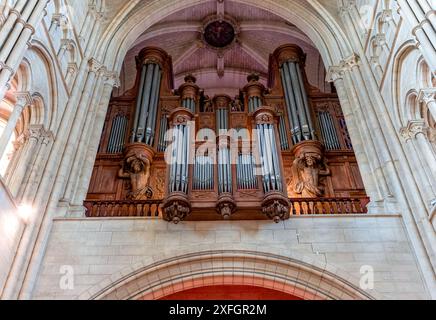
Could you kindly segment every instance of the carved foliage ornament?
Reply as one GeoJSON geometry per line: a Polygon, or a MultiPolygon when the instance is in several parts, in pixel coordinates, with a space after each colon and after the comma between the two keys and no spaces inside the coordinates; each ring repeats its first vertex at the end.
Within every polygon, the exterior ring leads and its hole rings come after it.
{"type": "Polygon", "coordinates": [[[191,209],[188,204],[183,201],[174,201],[164,208],[164,216],[165,220],[172,222],[175,224],[177,224],[185,219],[189,214],[191,210],[191,209]]]}

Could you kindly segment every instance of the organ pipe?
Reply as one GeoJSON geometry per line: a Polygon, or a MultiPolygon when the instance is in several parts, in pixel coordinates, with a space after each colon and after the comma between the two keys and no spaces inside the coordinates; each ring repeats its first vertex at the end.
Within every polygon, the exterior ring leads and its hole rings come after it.
{"type": "Polygon", "coordinates": [[[153,147],[155,134],[159,99],[162,76],[162,70],[159,64],[148,62],[143,65],[141,74],[139,91],[136,108],[133,129],[134,129],[131,142],[144,143],[153,147]]]}
{"type": "Polygon", "coordinates": [[[107,151],[109,154],[120,153],[123,151],[128,122],[126,117],[122,115],[117,115],[114,119],[112,123],[112,127],[108,144],[107,151]]]}
{"type": "Polygon", "coordinates": [[[316,138],[310,107],[309,100],[305,87],[305,81],[303,71],[305,60],[305,56],[301,48],[294,46],[283,46],[276,50],[280,66],[280,72],[287,110],[289,123],[291,130],[293,143],[297,144],[304,141],[315,140],[316,138]]]}

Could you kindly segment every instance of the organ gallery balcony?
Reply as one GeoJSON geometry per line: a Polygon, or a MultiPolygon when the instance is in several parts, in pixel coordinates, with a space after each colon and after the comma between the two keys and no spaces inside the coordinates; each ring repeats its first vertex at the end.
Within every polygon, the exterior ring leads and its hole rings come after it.
{"type": "MultiPolygon", "coordinates": [[[[362,198],[330,198],[308,199],[301,198],[293,199],[289,199],[290,203],[290,215],[294,216],[309,215],[339,215],[362,214],[366,214],[368,211],[366,207],[369,202],[369,198],[364,197],[362,198]]],[[[102,217],[139,217],[162,218],[162,208],[163,200],[125,201],[111,201],[97,200],[95,201],[87,201],[84,203],[86,210],[86,216],[91,218],[102,217]]],[[[240,220],[245,217],[242,215],[236,215],[232,218],[240,220]]],[[[245,216],[246,219],[252,220],[254,215],[250,214],[245,216]]],[[[217,219],[216,215],[208,215],[209,219],[217,219]]],[[[266,219],[265,217],[259,214],[259,218],[266,219]]],[[[203,215],[199,220],[206,220],[203,215]]]]}

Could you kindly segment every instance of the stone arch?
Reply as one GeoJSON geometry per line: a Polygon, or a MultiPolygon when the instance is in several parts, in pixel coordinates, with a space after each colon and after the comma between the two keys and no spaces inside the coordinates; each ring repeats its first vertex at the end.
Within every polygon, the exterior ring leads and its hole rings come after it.
{"type": "Polygon", "coordinates": [[[38,113],[44,115],[40,119],[38,125],[42,125],[47,130],[55,131],[58,106],[58,86],[55,67],[57,65],[54,59],[46,49],[44,44],[41,43],[37,40],[33,40],[31,48],[26,53],[24,60],[27,61],[32,61],[29,73],[31,80],[31,84],[28,91],[34,96],[37,97],[39,102],[44,102],[39,104],[44,110],[38,113]]]}
{"type": "Polygon", "coordinates": [[[359,281],[348,274],[332,266],[319,261],[311,261],[292,252],[283,253],[273,249],[268,253],[258,251],[255,247],[241,250],[227,250],[210,248],[205,251],[196,249],[180,250],[154,257],[121,271],[80,295],[78,299],[102,300],[109,299],[134,300],[138,299],[149,300],[154,300],[187,290],[217,285],[248,286],[270,289],[298,297],[302,299],[331,300],[370,300],[383,298],[376,292],[367,293],[358,287],[359,281]]]}
{"type": "MultiPolygon", "coordinates": [[[[293,23],[311,39],[320,52],[326,66],[338,64],[344,58],[352,54],[351,47],[345,35],[333,18],[322,5],[315,1],[306,1],[302,4],[299,0],[291,3],[275,0],[257,1],[249,0],[234,0],[239,3],[257,7],[271,12],[293,23]],[[300,19],[303,15],[307,19],[300,19]]],[[[203,2],[198,0],[185,0],[176,2],[169,0],[160,0],[145,4],[137,0],[129,2],[108,28],[97,47],[101,48],[97,58],[110,68],[120,72],[126,54],[140,35],[158,21],[174,13],[203,2]],[[135,8],[135,13],[130,12],[135,8]]]]}
{"type": "Polygon", "coordinates": [[[418,49],[414,41],[406,41],[398,50],[393,58],[392,87],[392,96],[394,100],[394,114],[395,124],[398,128],[406,126],[408,121],[410,120],[410,112],[409,114],[405,107],[409,105],[407,100],[412,90],[416,92],[420,89],[416,87],[417,83],[415,81],[415,87],[413,88],[409,86],[404,93],[403,79],[402,76],[409,74],[411,70],[416,75],[418,64],[418,60],[414,66],[408,65],[405,63],[412,53],[417,53],[421,57],[418,49]],[[408,74],[406,69],[410,69],[408,74]]]}

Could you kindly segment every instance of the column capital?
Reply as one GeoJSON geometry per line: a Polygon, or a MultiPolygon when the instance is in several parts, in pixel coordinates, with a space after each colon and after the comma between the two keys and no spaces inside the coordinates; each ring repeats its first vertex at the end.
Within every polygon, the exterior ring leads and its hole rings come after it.
{"type": "Polygon", "coordinates": [[[426,125],[425,120],[421,119],[422,120],[413,120],[408,122],[407,126],[402,128],[400,131],[401,136],[407,141],[414,139],[420,134],[422,134],[427,137],[428,137],[431,132],[430,128],[426,125]]]}
{"type": "Polygon", "coordinates": [[[97,73],[103,68],[104,68],[104,65],[100,62],[97,60],[93,58],[91,58],[88,62],[89,70],[90,72],[97,73]]]}
{"type": "Polygon", "coordinates": [[[16,106],[23,108],[28,105],[31,105],[33,101],[32,97],[29,92],[17,92],[14,94],[17,101],[16,106]]]}
{"type": "Polygon", "coordinates": [[[338,80],[343,80],[346,71],[351,71],[352,68],[357,67],[358,67],[361,61],[360,56],[355,53],[352,54],[352,55],[342,60],[339,64],[339,65],[329,67],[328,70],[326,78],[327,83],[328,82],[335,82],[338,80]]]}
{"type": "Polygon", "coordinates": [[[118,74],[115,72],[106,71],[104,74],[105,79],[104,80],[105,85],[115,87],[120,87],[120,80],[118,74]]]}
{"type": "Polygon", "coordinates": [[[338,65],[339,66],[332,66],[328,68],[328,71],[326,77],[326,81],[335,83],[336,82],[339,80],[343,80],[345,75],[345,71],[346,71],[342,66],[338,65]]]}
{"type": "Polygon", "coordinates": [[[349,13],[353,8],[357,8],[356,0],[343,0],[342,3],[343,3],[339,8],[339,14],[342,16],[349,13]]]}
{"type": "Polygon", "coordinates": [[[421,90],[420,91],[418,96],[419,102],[428,104],[429,103],[435,101],[436,93],[436,88],[425,88],[421,90]]]}

